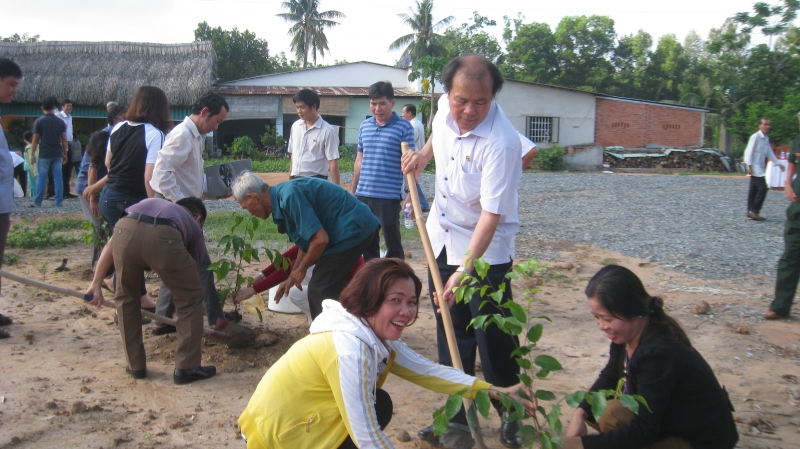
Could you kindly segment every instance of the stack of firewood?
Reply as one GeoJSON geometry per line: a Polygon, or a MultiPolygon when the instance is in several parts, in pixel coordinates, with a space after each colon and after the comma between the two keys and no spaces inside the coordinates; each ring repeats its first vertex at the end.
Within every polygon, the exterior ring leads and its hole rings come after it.
{"type": "Polygon", "coordinates": [[[604,162],[611,168],[635,168],[660,169],[686,169],[687,171],[706,172],[726,172],[727,170],[719,156],[701,151],[690,151],[682,152],[673,150],[668,155],[656,157],[651,156],[643,157],[635,157],[627,156],[623,159],[613,156],[607,152],[604,155],[604,162]]]}

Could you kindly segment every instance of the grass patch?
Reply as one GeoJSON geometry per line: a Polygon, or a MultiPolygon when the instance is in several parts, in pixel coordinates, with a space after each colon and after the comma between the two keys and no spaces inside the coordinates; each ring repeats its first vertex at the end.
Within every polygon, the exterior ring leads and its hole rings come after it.
{"type": "Polygon", "coordinates": [[[611,258],[604,258],[598,262],[600,265],[605,266],[617,264],[619,262],[617,259],[611,258]]]}
{"type": "Polygon", "coordinates": [[[17,255],[13,253],[7,253],[4,253],[3,262],[4,265],[15,265],[20,262],[21,258],[17,255]]]}
{"type": "MultiPolygon", "coordinates": [[[[209,248],[216,248],[219,241],[223,236],[231,234],[231,228],[235,223],[236,217],[240,216],[248,220],[252,217],[248,212],[244,211],[239,212],[219,211],[209,213],[204,226],[204,236],[209,248]]],[[[260,225],[255,234],[255,242],[254,246],[265,249],[276,249],[282,252],[294,245],[288,239],[287,235],[279,233],[276,226],[270,217],[269,219],[260,221],[260,225]]],[[[240,231],[241,225],[237,230],[240,231]]]]}
{"type": "MultiPolygon", "coordinates": [[[[258,173],[283,173],[290,172],[289,157],[279,158],[263,160],[251,160],[253,172],[258,173]]],[[[353,172],[354,160],[348,155],[343,155],[339,160],[339,168],[340,172],[353,172]]],[[[231,162],[234,160],[224,156],[224,158],[212,158],[204,160],[204,167],[231,162]]]]}
{"type": "Polygon", "coordinates": [[[79,230],[83,232],[85,220],[72,217],[66,217],[58,219],[49,219],[41,223],[34,228],[30,225],[31,220],[27,218],[13,226],[8,235],[7,246],[13,248],[22,248],[27,249],[40,248],[48,246],[61,247],[74,243],[79,243],[84,241],[82,234],[74,235],[56,234],[56,232],[62,232],[79,230]]]}

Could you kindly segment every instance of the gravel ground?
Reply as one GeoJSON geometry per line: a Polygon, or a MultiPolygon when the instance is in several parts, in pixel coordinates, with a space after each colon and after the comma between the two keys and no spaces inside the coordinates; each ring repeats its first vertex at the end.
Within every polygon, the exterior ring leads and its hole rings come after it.
{"type": "MultiPolygon", "coordinates": [[[[749,275],[774,276],[777,261],[783,250],[783,224],[787,202],[782,192],[771,191],[760,214],[768,219],[762,223],[745,219],[748,180],[738,177],[666,176],[579,173],[547,174],[524,173],[520,188],[519,214],[522,226],[516,240],[518,256],[553,260],[558,259],[558,249],[565,241],[589,245],[661,263],[663,267],[710,279],[739,278],[749,275]]],[[[45,202],[44,208],[28,209],[23,206],[31,201],[24,199],[15,199],[15,212],[22,215],[81,212],[78,199],[66,199],[61,208],[47,207],[53,202],[45,202]]],[[[208,211],[241,210],[235,201],[208,201],[208,211]]],[[[428,197],[432,197],[434,176],[423,173],[420,185],[428,197]]],[[[341,182],[350,183],[351,174],[343,173],[341,182]]]]}

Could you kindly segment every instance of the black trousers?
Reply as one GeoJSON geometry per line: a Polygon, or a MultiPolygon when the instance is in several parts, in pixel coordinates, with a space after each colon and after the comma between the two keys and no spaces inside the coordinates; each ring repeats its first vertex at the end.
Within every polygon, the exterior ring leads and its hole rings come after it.
{"type": "MultiPolygon", "coordinates": [[[[401,200],[395,200],[357,196],[361,202],[368,205],[373,213],[379,220],[387,249],[386,258],[396,258],[404,260],[404,252],[401,240],[400,229],[401,200]]],[[[376,233],[373,240],[363,253],[365,261],[380,257],[380,236],[376,233]]]]}
{"type": "MultiPolygon", "coordinates": [[[[504,388],[519,383],[518,376],[520,369],[511,353],[520,346],[518,338],[507,334],[495,325],[491,325],[485,330],[468,327],[472,319],[478,316],[500,313],[510,317],[510,312],[491,301],[481,308],[480,305],[483,300],[477,293],[468,303],[456,303],[450,310],[451,317],[463,368],[466,374],[475,376],[476,348],[480,357],[485,381],[504,388]]],[[[437,325],[437,339],[439,363],[448,366],[453,366],[448,347],[442,320],[437,306],[433,304],[437,325]]],[[[482,285],[490,284],[491,288],[487,291],[490,293],[505,281],[505,275],[512,269],[512,262],[492,265],[482,285]]],[[[459,266],[448,265],[445,248],[437,258],[437,264],[444,284],[459,266]]],[[[466,424],[466,418],[463,408],[450,422],[466,424]]],[[[502,303],[513,300],[511,289],[508,285],[503,295],[502,303]]],[[[434,285],[429,271],[428,277],[430,297],[433,298],[434,285]]],[[[499,414],[502,406],[499,401],[491,400],[499,414]]]]}
{"type": "Polygon", "coordinates": [[[768,188],[766,184],[765,177],[750,176],[750,181],[748,197],[748,210],[758,214],[762,207],[768,191],[768,188]]]}
{"type": "Polygon", "coordinates": [[[73,165],[72,160],[68,158],[67,162],[64,164],[62,164],[62,177],[64,189],[64,199],[70,192],[70,181],[72,173],[72,169],[73,165]]]}
{"type": "MultiPolygon", "coordinates": [[[[390,395],[384,390],[378,388],[376,391],[376,403],[374,404],[378,422],[381,429],[383,431],[390,422],[393,412],[393,404],[390,395]]],[[[357,447],[354,443],[350,435],[344,441],[339,447],[341,449],[357,449],[357,447]]]]}
{"type": "Polygon", "coordinates": [[[25,164],[21,163],[14,167],[14,176],[18,181],[21,187],[24,194],[26,193],[27,187],[27,183],[28,173],[24,169],[24,165],[25,164]]]}
{"type": "MultiPolygon", "coordinates": [[[[322,301],[326,299],[338,300],[339,296],[349,279],[349,275],[363,253],[368,244],[373,240],[374,236],[369,236],[359,244],[349,249],[332,254],[324,255],[316,262],[313,273],[308,285],[308,296],[309,308],[312,319],[316,318],[322,311],[322,301]]],[[[377,229],[374,235],[378,235],[377,229]]]]}

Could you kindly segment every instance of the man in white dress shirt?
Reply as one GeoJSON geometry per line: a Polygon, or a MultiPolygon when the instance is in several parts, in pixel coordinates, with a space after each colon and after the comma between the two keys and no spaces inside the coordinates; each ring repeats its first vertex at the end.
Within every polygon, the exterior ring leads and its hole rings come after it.
{"type": "MultiPolygon", "coordinates": [[[[158,198],[163,198],[173,202],[189,197],[205,198],[204,185],[204,168],[202,156],[205,135],[216,130],[228,115],[229,105],[221,95],[214,93],[206,93],[193,104],[190,116],[171,130],[158,153],[150,183],[158,198]]],[[[219,302],[214,281],[214,273],[207,269],[211,262],[206,249],[200,273],[200,278],[204,291],[203,300],[208,321],[211,326],[217,325],[217,319],[225,319],[219,302]]],[[[156,313],[162,316],[171,317],[175,309],[171,294],[166,285],[162,282],[156,307],[156,313]]],[[[175,327],[154,322],[153,334],[160,335],[175,332],[175,327]]]]}
{"type": "Polygon", "coordinates": [[[315,177],[323,179],[328,179],[335,184],[340,185],[340,178],[338,162],[339,156],[338,148],[339,140],[336,130],[319,115],[320,100],[317,93],[308,89],[299,90],[294,96],[293,100],[299,119],[292,125],[288,145],[288,151],[290,155],[290,175],[292,179],[299,177],[315,177]]]}
{"type": "MultiPolygon", "coordinates": [[[[497,67],[480,55],[466,55],[451,61],[444,67],[442,79],[446,93],[439,101],[449,104],[449,112],[437,114],[433,123],[432,145],[418,152],[404,154],[402,161],[404,174],[416,169],[417,176],[433,156],[436,162],[436,191],[427,226],[439,270],[445,283],[443,298],[449,304],[458,346],[465,373],[474,374],[476,348],[480,355],[485,379],[494,385],[509,386],[518,384],[519,367],[511,354],[518,346],[518,340],[493,325],[484,330],[469,328],[470,320],[480,315],[509,312],[492,302],[480,307],[481,299],[474,297],[467,303],[456,303],[452,290],[460,283],[462,273],[474,273],[473,259],[482,257],[491,267],[485,281],[495,287],[504,281],[505,274],[511,269],[515,251],[514,239],[519,227],[517,190],[522,171],[520,141],[516,130],[494,100],[504,81],[497,67]]],[[[504,422],[500,434],[501,443],[506,447],[520,447],[518,421],[504,422]]],[[[448,434],[461,433],[459,447],[470,444],[463,409],[451,422],[448,434]]],[[[452,366],[441,319],[437,312],[437,338],[440,363],[452,366]]],[[[420,437],[432,443],[437,443],[431,427],[420,431],[420,437]]],[[[511,288],[506,288],[501,302],[512,301],[511,288]]],[[[506,415],[500,404],[495,402],[497,412],[506,415]]],[[[429,290],[433,289],[429,273],[429,290]]]]}
{"type": "Polygon", "coordinates": [[[56,113],[65,123],[67,127],[66,133],[69,151],[67,156],[67,160],[62,165],[62,180],[64,188],[63,193],[63,198],[76,198],[77,195],[70,193],[70,183],[72,168],[74,164],[75,154],[81,155],[81,145],[79,141],[75,139],[73,124],[73,118],[71,114],[73,107],[72,100],[66,99],[62,101],[61,110],[56,113]]]}
{"type": "Polygon", "coordinates": [[[761,221],[765,220],[759,214],[767,194],[768,189],[765,179],[765,158],[769,158],[772,162],[778,166],[784,171],[785,167],[781,165],[772,148],[768,136],[771,126],[769,118],[763,117],[759,120],[759,131],[753,134],[749,140],[744,155],[744,162],[747,167],[747,173],[750,177],[750,182],[747,207],[747,216],[748,220],[761,221]]]}

